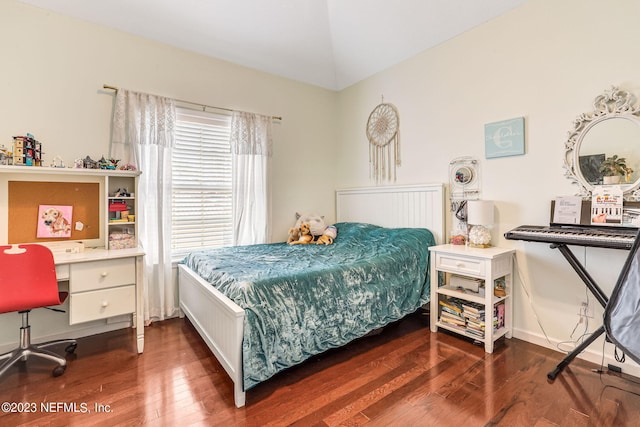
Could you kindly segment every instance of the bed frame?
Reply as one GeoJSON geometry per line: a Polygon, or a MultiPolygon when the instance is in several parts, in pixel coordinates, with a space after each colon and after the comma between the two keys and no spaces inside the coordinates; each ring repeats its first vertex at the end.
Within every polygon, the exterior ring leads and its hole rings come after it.
{"type": "MultiPolygon", "coordinates": [[[[364,222],[389,227],[404,227],[427,228],[433,233],[437,244],[443,243],[445,225],[444,210],[444,188],[442,184],[429,184],[427,185],[391,186],[345,189],[336,191],[336,214],[337,222],[364,222]]],[[[179,285],[180,307],[229,375],[234,384],[234,400],[237,407],[245,406],[245,393],[243,389],[242,350],[244,310],[185,266],[179,265],[179,285]]]]}

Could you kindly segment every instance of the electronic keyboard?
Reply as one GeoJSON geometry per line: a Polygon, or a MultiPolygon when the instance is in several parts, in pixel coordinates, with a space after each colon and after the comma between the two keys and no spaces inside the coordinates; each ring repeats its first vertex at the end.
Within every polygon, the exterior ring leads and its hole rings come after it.
{"type": "Polygon", "coordinates": [[[522,225],[504,234],[505,238],[511,240],[518,240],[582,246],[597,247],[629,250],[635,240],[639,230],[635,228],[618,228],[602,227],[598,228],[579,226],[542,226],[522,225]]]}

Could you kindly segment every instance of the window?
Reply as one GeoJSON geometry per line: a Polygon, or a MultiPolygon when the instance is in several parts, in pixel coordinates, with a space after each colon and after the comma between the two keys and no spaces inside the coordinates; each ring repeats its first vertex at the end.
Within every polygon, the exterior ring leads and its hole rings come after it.
{"type": "Polygon", "coordinates": [[[229,144],[229,138],[231,117],[223,114],[177,109],[176,137],[172,160],[172,257],[177,260],[190,251],[231,245],[233,240],[232,223],[232,162],[229,144]]]}

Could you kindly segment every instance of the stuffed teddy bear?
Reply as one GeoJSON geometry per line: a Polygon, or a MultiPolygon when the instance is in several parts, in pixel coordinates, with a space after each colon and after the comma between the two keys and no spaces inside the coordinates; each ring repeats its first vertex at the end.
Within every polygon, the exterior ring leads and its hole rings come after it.
{"type": "Polygon", "coordinates": [[[334,226],[328,226],[325,230],[322,235],[317,238],[316,244],[320,244],[329,245],[333,244],[334,240],[337,236],[337,228],[334,226]]]}
{"type": "MultiPolygon", "coordinates": [[[[301,224],[305,223],[310,225],[310,233],[317,244],[321,244],[328,245],[332,244],[337,235],[337,229],[333,226],[327,226],[324,221],[324,217],[316,214],[304,214],[296,213],[296,218],[297,220],[293,228],[289,230],[290,240],[292,235],[292,230],[300,230],[301,224]]],[[[293,240],[297,239],[294,234],[293,240]]]]}
{"type": "Polygon", "coordinates": [[[288,243],[292,245],[303,244],[309,244],[314,242],[314,239],[310,232],[310,223],[301,223],[299,230],[299,235],[298,239],[288,243]]]}
{"type": "Polygon", "coordinates": [[[304,214],[296,213],[296,218],[297,220],[293,228],[300,228],[301,223],[308,223],[310,227],[310,234],[314,236],[321,236],[326,228],[326,225],[324,221],[324,217],[316,214],[304,214]]]}
{"type": "Polygon", "coordinates": [[[300,230],[299,228],[291,227],[288,232],[288,236],[287,243],[290,244],[293,242],[298,240],[300,235],[300,230]]]}

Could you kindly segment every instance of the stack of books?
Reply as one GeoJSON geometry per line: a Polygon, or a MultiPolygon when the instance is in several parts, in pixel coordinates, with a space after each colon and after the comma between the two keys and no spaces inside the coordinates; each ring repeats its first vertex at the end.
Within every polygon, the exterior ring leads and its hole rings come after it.
{"type": "Polygon", "coordinates": [[[453,297],[449,297],[440,300],[439,303],[441,307],[440,322],[455,327],[464,329],[466,326],[466,322],[463,313],[463,301],[453,297]]]}
{"type": "Polygon", "coordinates": [[[493,322],[494,332],[505,326],[505,305],[504,300],[494,306],[494,317],[493,322]]]}
{"type": "Polygon", "coordinates": [[[466,334],[475,338],[483,339],[485,334],[485,312],[484,305],[478,303],[468,302],[463,303],[463,315],[466,320],[466,334]]]}

